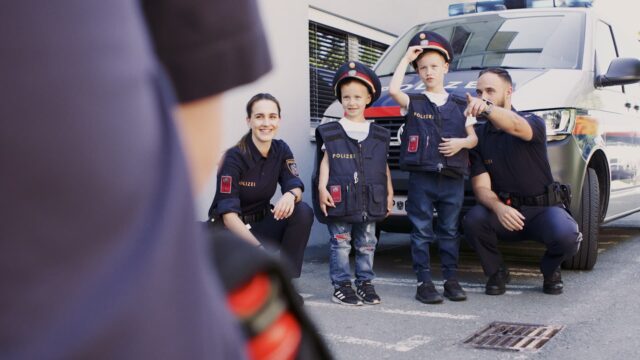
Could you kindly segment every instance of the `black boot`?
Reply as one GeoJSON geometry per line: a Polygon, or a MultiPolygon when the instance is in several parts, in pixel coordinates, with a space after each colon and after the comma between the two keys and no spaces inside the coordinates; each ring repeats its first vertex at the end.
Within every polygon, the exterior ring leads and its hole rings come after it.
{"type": "Polygon", "coordinates": [[[543,287],[543,292],[546,294],[557,295],[563,293],[563,281],[562,281],[560,269],[556,269],[551,276],[544,276],[543,287]]]}
{"type": "Polygon", "coordinates": [[[499,269],[494,274],[490,276],[486,284],[485,291],[486,295],[501,295],[505,293],[506,289],[506,284],[510,282],[510,275],[508,269],[502,264],[499,269]]]}

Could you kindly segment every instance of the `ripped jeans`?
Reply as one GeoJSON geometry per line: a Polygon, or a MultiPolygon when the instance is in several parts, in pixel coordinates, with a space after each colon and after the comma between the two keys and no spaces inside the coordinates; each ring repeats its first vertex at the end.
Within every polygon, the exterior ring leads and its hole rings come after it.
{"type": "Polygon", "coordinates": [[[357,223],[352,224],[340,222],[336,222],[327,224],[329,232],[331,236],[330,243],[330,276],[333,287],[338,287],[342,284],[351,283],[349,256],[351,249],[351,242],[352,238],[355,249],[355,282],[357,286],[363,282],[370,281],[375,277],[372,267],[373,267],[374,254],[377,242],[375,234],[375,222],[357,223]]]}

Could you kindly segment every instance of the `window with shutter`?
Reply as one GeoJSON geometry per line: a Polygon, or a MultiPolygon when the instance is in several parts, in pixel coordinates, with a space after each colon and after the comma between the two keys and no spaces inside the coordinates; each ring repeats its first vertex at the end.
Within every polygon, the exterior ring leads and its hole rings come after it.
{"type": "Polygon", "coordinates": [[[310,134],[313,140],[315,127],[319,125],[325,111],[335,99],[331,84],[336,69],[347,60],[359,61],[369,66],[373,67],[388,45],[318,23],[309,21],[309,60],[310,82],[310,123],[311,129],[310,134]]]}

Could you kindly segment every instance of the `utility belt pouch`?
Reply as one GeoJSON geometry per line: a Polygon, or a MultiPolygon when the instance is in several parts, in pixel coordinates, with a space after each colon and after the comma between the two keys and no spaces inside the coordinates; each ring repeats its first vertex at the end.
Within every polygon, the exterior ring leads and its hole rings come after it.
{"type": "Polygon", "coordinates": [[[571,189],[569,184],[562,184],[558,182],[554,182],[547,186],[547,192],[548,204],[551,206],[558,204],[563,204],[567,211],[570,207],[571,201],[571,189]]]}

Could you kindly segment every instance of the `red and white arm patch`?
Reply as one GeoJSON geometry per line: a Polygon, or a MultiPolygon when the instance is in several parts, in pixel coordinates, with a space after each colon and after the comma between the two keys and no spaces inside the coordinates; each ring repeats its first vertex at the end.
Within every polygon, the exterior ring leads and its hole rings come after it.
{"type": "Polygon", "coordinates": [[[220,193],[230,194],[231,193],[232,185],[232,176],[221,176],[220,187],[220,193]]]}

